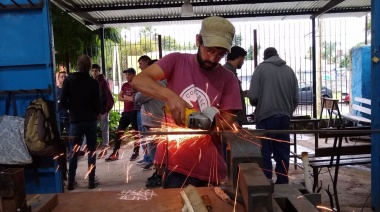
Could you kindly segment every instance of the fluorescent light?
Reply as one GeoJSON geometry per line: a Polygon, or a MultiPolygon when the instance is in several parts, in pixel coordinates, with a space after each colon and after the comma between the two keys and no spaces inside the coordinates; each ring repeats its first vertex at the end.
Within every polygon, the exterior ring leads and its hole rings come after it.
{"type": "Polygon", "coordinates": [[[193,7],[191,3],[190,4],[190,0],[185,0],[185,1],[181,8],[181,17],[192,17],[194,15],[193,11],[193,7]]]}

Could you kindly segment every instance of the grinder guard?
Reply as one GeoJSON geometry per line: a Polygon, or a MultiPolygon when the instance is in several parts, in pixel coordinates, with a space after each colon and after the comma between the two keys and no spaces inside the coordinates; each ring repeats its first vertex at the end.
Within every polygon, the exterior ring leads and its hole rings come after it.
{"type": "Polygon", "coordinates": [[[192,129],[196,129],[209,130],[213,128],[214,125],[215,127],[215,115],[220,112],[219,111],[217,108],[213,107],[206,107],[200,112],[194,112],[189,115],[188,120],[187,127],[192,129]]]}

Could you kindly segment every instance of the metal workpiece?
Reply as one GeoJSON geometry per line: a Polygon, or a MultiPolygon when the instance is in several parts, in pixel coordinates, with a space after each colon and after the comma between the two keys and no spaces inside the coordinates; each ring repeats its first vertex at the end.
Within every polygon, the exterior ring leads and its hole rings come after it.
{"type": "Polygon", "coordinates": [[[263,132],[269,134],[317,134],[334,136],[335,135],[346,135],[355,136],[359,135],[376,134],[380,134],[380,130],[376,129],[364,129],[347,127],[345,128],[340,129],[334,128],[322,128],[318,130],[247,130],[247,132],[254,134],[257,132],[263,132]]]}
{"type": "Polygon", "coordinates": [[[210,134],[214,133],[212,131],[204,130],[190,130],[188,131],[184,130],[182,131],[150,131],[140,132],[140,135],[150,136],[153,135],[199,135],[210,134]]]}
{"type": "Polygon", "coordinates": [[[242,195],[245,205],[246,211],[252,211],[265,210],[270,212],[274,212],[273,205],[273,199],[272,194],[274,190],[273,186],[266,177],[261,169],[258,164],[254,163],[239,163],[239,179],[238,186],[242,195]]]}
{"type": "Polygon", "coordinates": [[[241,163],[255,163],[262,167],[263,160],[261,153],[261,139],[254,136],[263,136],[262,132],[252,134],[242,130],[237,131],[239,132],[233,131],[228,131],[221,133],[221,138],[223,143],[227,144],[226,157],[228,176],[229,181],[232,190],[235,190],[237,185],[238,171],[238,165],[241,163]]]}
{"type": "Polygon", "coordinates": [[[223,143],[227,144],[227,149],[226,158],[228,174],[228,182],[224,189],[230,195],[236,196],[237,201],[243,203],[247,212],[256,212],[267,211],[271,212],[292,211],[305,211],[309,212],[318,211],[315,206],[321,203],[321,195],[310,193],[304,196],[306,198],[299,198],[303,195],[300,190],[307,194],[305,187],[299,184],[295,185],[291,184],[280,185],[271,183],[265,176],[262,170],[261,140],[260,137],[265,136],[265,130],[259,130],[249,131],[243,130],[236,131],[226,131],[221,133],[221,139],[223,143]],[[237,190],[241,192],[236,193],[237,190]]]}
{"type": "Polygon", "coordinates": [[[263,130],[259,129],[251,130],[225,130],[221,131],[201,130],[192,130],[186,131],[188,130],[178,131],[168,131],[160,130],[154,131],[140,132],[141,135],[168,135],[199,134],[211,134],[215,133],[220,134],[229,135],[233,136],[234,134],[245,139],[252,139],[258,136],[264,136],[267,134],[319,134],[320,137],[333,137],[336,135],[345,135],[356,136],[372,134],[380,134],[380,130],[375,129],[371,129],[367,127],[356,127],[354,128],[348,127],[339,129],[335,128],[322,128],[318,130],[263,130]]]}
{"type": "Polygon", "coordinates": [[[306,198],[302,198],[304,197],[297,187],[298,186],[294,187],[293,184],[276,184],[274,187],[273,197],[282,210],[283,211],[291,211],[306,212],[304,211],[311,212],[318,212],[318,210],[309,200],[309,198],[319,199],[319,202],[315,202],[314,204],[320,204],[320,195],[322,194],[313,194],[313,196],[310,196],[306,198]]]}
{"type": "Polygon", "coordinates": [[[25,186],[24,172],[22,168],[9,168],[0,172],[0,195],[2,204],[1,205],[0,211],[19,211],[23,212],[27,211],[26,197],[25,186]]]}

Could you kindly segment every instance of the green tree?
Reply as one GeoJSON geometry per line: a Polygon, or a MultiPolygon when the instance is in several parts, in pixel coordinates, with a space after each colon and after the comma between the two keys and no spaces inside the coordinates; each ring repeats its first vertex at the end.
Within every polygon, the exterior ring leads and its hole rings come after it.
{"type": "Polygon", "coordinates": [[[236,34],[234,37],[232,44],[233,42],[233,46],[241,46],[242,42],[242,38],[241,34],[236,34]]]}
{"type": "MultiPolygon", "coordinates": [[[[254,60],[254,49],[253,45],[250,45],[247,51],[246,61],[247,60],[254,60]]],[[[257,51],[259,52],[261,48],[260,45],[257,47],[257,51]]]]}
{"type": "Polygon", "coordinates": [[[340,60],[339,64],[339,68],[350,68],[351,64],[350,57],[350,55],[346,54],[342,56],[344,57],[340,60]]]}
{"type": "Polygon", "coordinates": [[[247,60],[253,60],[254,58],[254,49],[253,45],[250,45],[247,51],[246,61],[247,60]]]}
{"type": "Polygon", "coordinates": [[[325,61],[326,59],[328,63],[331,63],[335,61],[335,54],[337,43],[333,42],[323,42],[322,45],[322,57],[325,61]]]}
{"type": "Polygon", "coordinates": [[[181,49],[181,46],[180,45],[173,37],[169,36],[163,36],[162,43],[162,49],[165,50],[177,50],[181,49]]]}
{"type": "MultiPolygon", "coordinates": [[[[331,63],[335,61],[335,56],[336,51],[337,43],[333,42],[323,42],[321,46],[322,50],[322,56],[321,54],[322,59],[327,60],[328,63],[331,63]]],[[[312,59],[312,47],[309,47],[305,57],[305,59],[312,59]]]]}
{"type": "MultiPolygon", "coordinates": [[[[75,67],[78,56],[82,54],[87,54],[94,59],[99,58],[100,51],[100,47],[99,30],[92,31],[85,26],[74,19],[65,12],[53,4],[51,4],[51,8],[53,31],[55,52],[56,64],[65,64],[66,67],[75,67]]],[[[120,42],[120,31],[116,29],[105,29],[105,39],[115,42],[120,42]]]]}

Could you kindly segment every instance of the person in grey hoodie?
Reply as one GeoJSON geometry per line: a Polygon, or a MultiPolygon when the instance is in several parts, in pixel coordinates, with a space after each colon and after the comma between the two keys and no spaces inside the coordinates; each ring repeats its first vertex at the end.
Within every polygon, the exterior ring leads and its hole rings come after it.
{"type": "MultiPolygon", "coordinates": [[[[161,128],[161,124],[164,119],[164,110],[165,102],[145,95],[140,92],[137,92],[134,97],[134,101],[141,104],[141,115],[142,123],[144,131],[148,131],[152,128],[161,128]]],[[[144,166],[143,170],[149,170],[153,164],[156,151],[156,147],[158,142],[154,140],[151,140],[146,142],[148,155],[151,161],[144,166]]],[[[159,187],[161,186],[161,179],[162,175],[161,170],[157,171],[158,167],[153,175],[149,177],[146,185],[148,188],[159,187]]],[[[157,81],[160,85],[166,87],[167,83],[165,79],[161,81],[157,81]]],[[[148,64],[151,65],[158,60],[152,60],[148,64]]]]}
{"type": "MultiPolygon", "coordinates": [[[[251,79],[250,88],[247,95],[252,105],[256,107],[254,114],[256,129],[273,130],[288,130],[290,126],[290,119],[299,102],[298,83],[295,73],[290,67],[286,65],[286,62],[279,57],[276,48],[270,47],[264,50],[264,61],[256,67],[251,79]]],[[[287,184],[289,181],[287,171],[289,168],[290,144],[290,138],[289,134],[267,134],[268,139],[262,139],[262,147],[261,151],[263,159],[263,169],[264,173],[268,179],[272,179],[272,165],[271,158],[272,152],[276,163],[275,170],[277,177],[276,184],[287,184]]]]}

